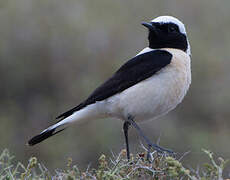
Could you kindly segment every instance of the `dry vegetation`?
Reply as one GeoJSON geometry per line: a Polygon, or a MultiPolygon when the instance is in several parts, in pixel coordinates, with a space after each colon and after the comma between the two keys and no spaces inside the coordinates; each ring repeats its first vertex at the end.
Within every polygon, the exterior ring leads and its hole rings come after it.
{"type": "Polygon", "coordinates": [[[122,150],[118,155],[112,155],[112,157],[107,157],[103,154],[98,160],[98,165],[96,168],[92,168],[88,167],[86,171],[81,171],[77,165],[73,165],[72,159],[70,157],[67,162],[66,168],[62,170],[55,170],[55,174],[52,175],[46,167],[34,157],[30,158],[28,164],[24,165],[19,162],[14,162],[14,157],[9,152],[6,148],[0,155],[0,180],[26,179],[31,180],[38,180],[42,179],[49,180],[49,179],[60,180],[64,179],[69,180],[80,179],[84,180],[95,179],[114,180],[143,179],[141,180],[150,179],[158,180],[177,179],[206,180],[223,180],[223,171],[227,162],[227,161],[222,158],[218,158],[215,162],[212,151],[203,150],[204,154],[210,158],[210,162],[206,163],[200,168],[196,170],[185,168],[183,164],[180,162],[183,157],[176,159],[172,157],[164,155],[160,155],[155,152],[151,153],[152,162],[146,161],[146,152],[141,153],[131,156],[131,160],[127,162],[126,155],[126,151],[122,150]]]}

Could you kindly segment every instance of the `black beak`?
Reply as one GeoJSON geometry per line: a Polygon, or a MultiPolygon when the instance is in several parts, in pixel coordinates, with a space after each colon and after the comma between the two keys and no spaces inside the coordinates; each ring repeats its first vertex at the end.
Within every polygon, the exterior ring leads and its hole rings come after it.
{"type": "Polygon", "coordinates": [[[151,31],[155,32],[157,34],[158,31],[157,30],[155,26],[154,25],[154,24],[146,22],[142,22],[142,25],[146,27],[151,31]]]}

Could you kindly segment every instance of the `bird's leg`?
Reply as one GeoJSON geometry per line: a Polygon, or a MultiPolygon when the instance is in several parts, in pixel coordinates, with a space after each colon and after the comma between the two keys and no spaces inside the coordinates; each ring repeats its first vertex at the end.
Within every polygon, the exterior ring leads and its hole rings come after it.
{"type": "Polygon", "coordinates": [[[129,121],[125,121],[123,125],[123,129],[125,137],[126,148],[127,158],[129,161],[130,159],[129,144],[128,139],[128,130],[130,125],[131,125],[129,121]]]}
{"type": "Polygon", "coordinates": [[[148,146],[148,153],[147,158],[149,161],[150,155],[150,150],[151,148],[155,149],[158,153],[162,153],[166,152],[170,154],[174,154],[173,151],[166,149],[161,147],[156,144],[151,143],[151,141],[145,136],[143,132],[133,119],[133,117],[131,116],[128,117],[128,122],[130,122],[130,123],[134,128],[135,126],[135,128],[140,136],[144,139],[148,146]]]}

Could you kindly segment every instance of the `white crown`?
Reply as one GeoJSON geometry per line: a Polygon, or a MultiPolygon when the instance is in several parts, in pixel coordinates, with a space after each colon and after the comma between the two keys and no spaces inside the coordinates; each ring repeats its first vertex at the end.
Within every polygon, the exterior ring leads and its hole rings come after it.
{"type": "Polygon", "coordinates": [[[186,35],[188,46],[188,47],[187,51],[186,51],[188,55],[191,55],[190,44],[188,40],[186,31],[185,26],[181,21],[174,17],[170,16],[160,16],[156,18],[151,21],[151,22],[164,23],[173,23],[177,25],[178,25],[180,32],[186,35]]]}

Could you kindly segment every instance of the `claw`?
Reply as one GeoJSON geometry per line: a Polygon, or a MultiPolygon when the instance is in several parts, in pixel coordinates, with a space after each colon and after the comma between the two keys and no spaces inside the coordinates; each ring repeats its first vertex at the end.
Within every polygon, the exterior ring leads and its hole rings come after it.
{"type": "Polygon", "coordinates": [[[150,149],[153,148],[157,153],[166,155],[167,154],[173,157],[175,157],[176,153],[171,150],[167,149],[166,149],[155,144],[148,144],[148,149],[147,160],[150,161],[150,155],[151,157],[150,153],[150,149]]]}

